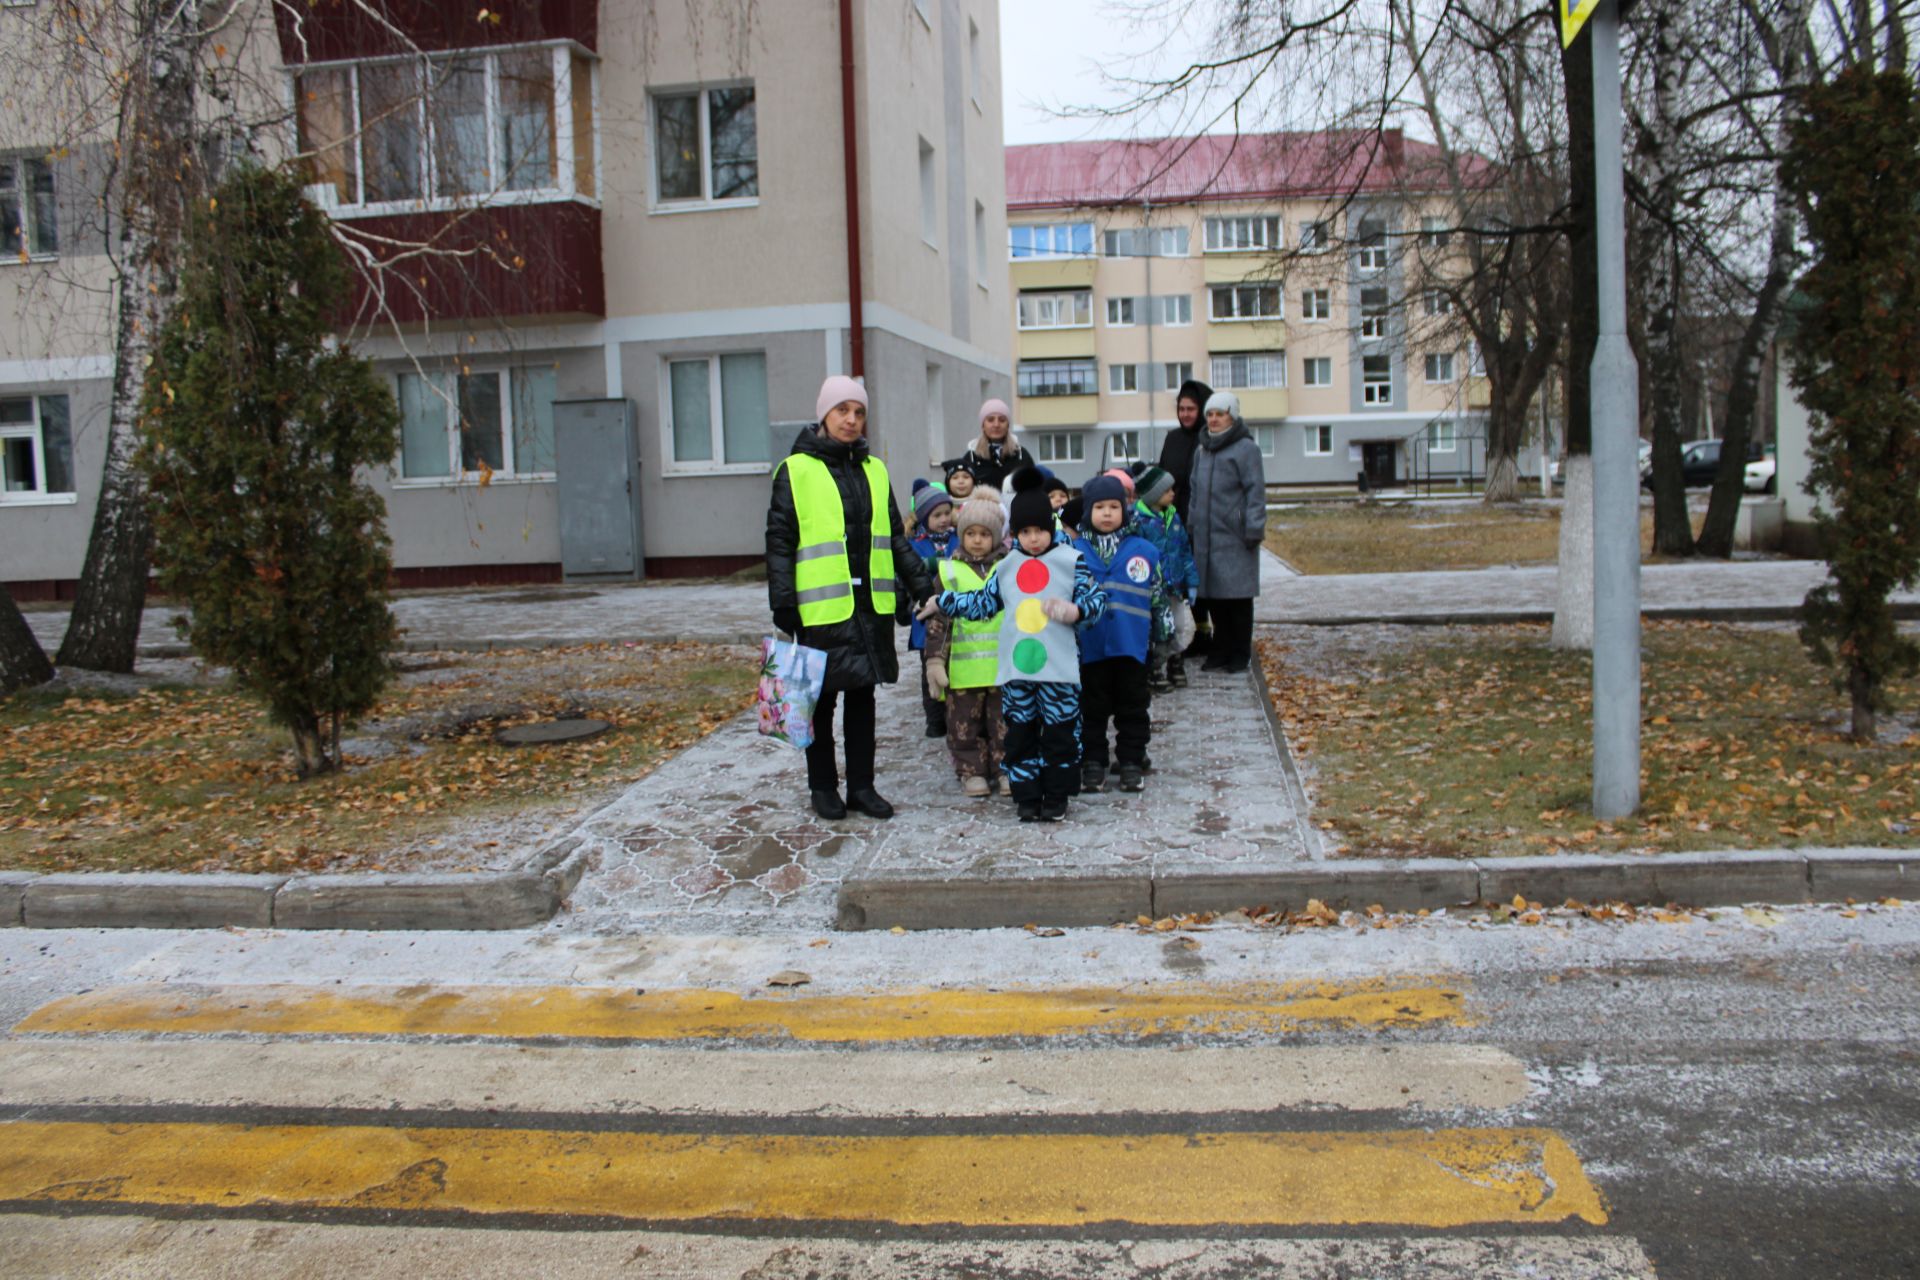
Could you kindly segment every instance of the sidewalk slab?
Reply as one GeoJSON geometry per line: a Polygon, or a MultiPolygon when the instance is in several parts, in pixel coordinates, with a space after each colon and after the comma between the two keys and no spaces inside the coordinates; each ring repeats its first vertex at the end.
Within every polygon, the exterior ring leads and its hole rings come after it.
{"type": "Polygon", "coordinates": [[[1885,897],[1905,899],[1920,897],[1920,849],[1895,850],[1862,848],[1838,848],[1806,851],[1810,897],[1815,901],[1863,901],[1885,897]]]}
{"type": "Polygon", "coordinates": [[[220,873],[146,873],[55,873],[32,878],[24,887],[22,903],[24,925],[31,928],[145,928],[168,929],[237,927],[264,928],[272,925],[274,894],[287,881],[287,876],[220,873]]]}
{"type": "Polygon", "coordinates": [[[553,915],[560,897],[555,884],[543,875],[530,872],[485,873],[301,875],[290,878],[274,897],[272,925],[284,929],[351,930],[496,930],[526,928],[543,923],[553,915]]]}

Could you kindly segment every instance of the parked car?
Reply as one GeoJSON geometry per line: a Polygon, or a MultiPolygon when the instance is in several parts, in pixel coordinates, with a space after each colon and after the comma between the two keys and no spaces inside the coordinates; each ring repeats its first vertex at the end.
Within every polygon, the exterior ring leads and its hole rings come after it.
{"type": "Polygon", "coordinates": [[[1770,494],[1776,493],[1776,476],[1777,460],[1775,446],[1767,445],[1759,458],[1750,461],[1746,464],[1744,486],[1746,491],[1770,494]]]}
{"type": "MultiPolygon", "coordinates": [[[[1689,441],[1682,448],[1682,470],[1683,486],[1687,488],[1712,487],[1720,464],[1722,440],[1717,439],[1689,441]]],[[[1747,456],[1750,464],[1769,456],[1758,442],[1749,442],[1747,456]]],[[[1652,489],[1652,469],[1650,463],[1642,470],[1642,487],[1652,489]]],[[[1750,481],[1746,487],[1752,488],[1750,481]]]]}
{"type": "MultiPolygon", "coordinates": [[[[1652,447],[1650,442],[1641,439],[1638,445],[1638,468],[1643,478],[1650,468],[1652,447]]],[[[1551,483],[1558,485],[1564,484],[1565,455],[1561,455],[1553,460],[1550,466],[1550,475],[1551,483]]]]}

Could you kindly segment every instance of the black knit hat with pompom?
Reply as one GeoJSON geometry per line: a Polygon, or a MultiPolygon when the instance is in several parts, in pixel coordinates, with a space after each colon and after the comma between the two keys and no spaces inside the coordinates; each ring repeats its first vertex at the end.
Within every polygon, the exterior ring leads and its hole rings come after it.
{"type": "Polygon", "coordinates": [[[1040,528],[1050,531],[1054,528],[1053,510],[1045,488],[1045,478],[1037,467],[1028,465],[1015,472],[1009,483],[1013,492],[1010,506],[1009,533],[1016,536],[1022,530],[1028,528],[1040,528]]]}

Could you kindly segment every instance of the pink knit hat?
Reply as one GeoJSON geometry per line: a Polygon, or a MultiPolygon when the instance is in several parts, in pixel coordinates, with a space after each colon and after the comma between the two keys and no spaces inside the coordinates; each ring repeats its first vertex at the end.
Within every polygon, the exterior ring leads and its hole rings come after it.
{"type": "Polygon", "coordinates": [[[833,375],[825,379],[817,396],[815,422],[823,421],[830,409],[844,402],[851,401],[856,402],[864,408],[870,407],[866,389],[857,381],[843,375],[833,375]]]}
{"type": "Polygon", "coordinates": [[[1011,412],[1009,406],[1002,400],[994,398],[985,401],[981,407],[979,417],[981,424],[991,414],[998,414],[1008,418],[1011,426],[1011,412]]]}
{"type": "Polygon", "coordinates": [[[1100,474],[1115,478],[1120,482],[1124,489],[1130,502],[1135,499],[1136,488],[1133,476],[1123,468],[1114,468],[1100,474]]]}

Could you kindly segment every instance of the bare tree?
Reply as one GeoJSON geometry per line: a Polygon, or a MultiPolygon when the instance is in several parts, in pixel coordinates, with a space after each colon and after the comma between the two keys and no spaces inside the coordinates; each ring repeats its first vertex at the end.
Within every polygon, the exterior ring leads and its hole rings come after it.
{"type": "Polygon", "coordinates": [[[9,592],[0,585],[0,696],[24,687],[45,683],[53,677],[54,672],[41,646],[9,592]]]}

